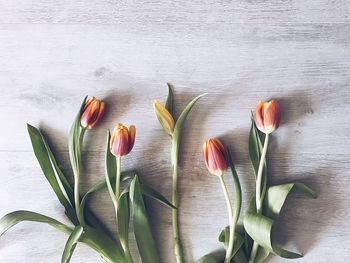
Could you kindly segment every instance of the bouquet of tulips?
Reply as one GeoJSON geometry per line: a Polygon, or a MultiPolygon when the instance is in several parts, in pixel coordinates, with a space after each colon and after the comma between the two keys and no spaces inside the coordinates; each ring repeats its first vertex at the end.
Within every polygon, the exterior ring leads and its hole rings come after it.
{"type": "Polygon", "coordinates": [[[266,102],[260,101],[257,106],[254,114],[252,114],[252,120],[248,143],[249,155],[251,161],[255,172],[256,185],[255,194],[253,194],[246,210],[243,220],[244,227],[242,231],[238,231],[236,227],[240,214],[242,199],[240,183],[229,152],[217,138],[210,139],[203,144],[203,151],[205,163],[210,173],[219,177],[225,198],[227,206],[229,221],[229,226],[223,229],[219,236],[219,241],[223,243],[226,253],[214,252],[203,257],[198,261],[202,263],[230,262],[243,263],[259,263],[264,262],[270,253],[275,254],[281,257],[290,259],[303,257],[300,254],[283,249],[279,244],[277,244],[273,235],[273,228],[288,195],[293,192],[299,193],[308,197],[315,197],[315,192],[302,183],[290,183],[272,186],[268,185],[268,169],[266,157],[270,134],[276,130],[280,124],[281,114],[278,102],[274,100],[266,102]],[[224,179],[224,175],[229,166],[232,173],[235,193],[233,206],[232,206],[227,188],[224,179]],[[264,137],[263,142],[260,137],[264,137]]]}
{"type": "MultiPolygon", "coordinates": [[[[135,143],[136,128],[132,125],[128,128],[121,124],[116,125],[112,133],[107,130],[105,162],[105,177],[84,194],[80,193],[80,180],[84,172],[82,160],[82,151],[85,133],[97,126],[103,116],[105,107],[104,102],[94,98],[85,98],[72,125],[69,136],[69,155],[74,181],[72,186],[60,166],[51,148],[40,130],[28,124],[28,131],[34,151],[42,171],[63,207],[66,215],[70,221],[70,226],[47,216],[30,211],[15,211],[4,216],[0,221],[0,235],[21,221],[30,221],[48,224],[69,236],[63,251],[61,263],[69,262],[76,246],[79,242],[84,243],[100,254],[105,263],[133,263],[136,259],[136,255],[131,255],[129,247],[129,225],[133,224],[134,233],[138,249],[138,258],[145,263],[161,263],[152,233],[145,199],[153,199],[170,208],[172,212],[172,223],[174,252],[177,263],[185,263],[178,222],[179,206],[177,184],[179,173],[179,150],[182,131],[186,118],[195,104],[204,94],[197,96],[186,107],[176,119],[173,110],[174,98],[172,85],[168,84],[168,97],[164,105],[157,100],[153,102],[154,111],[160,123],[170,138],[172,147],[171,151],[172,177],[171,202],[167,200],[161,193],[143,183],[136,171],[122,171],[122,158],[130,153],[135,143]],[[115,212],[117,230],[115,236],[106,230],[102,222],[87,205],[90,196],[107,187],[115,212]]],[[[215,251],[199,259],[197,263],[227,263],[231,262],[242,263],[262,263],[270,253],[287,258],[298,258],[302,255],[282,249],[275,241],[272,234],[273,227],[289,193],[298,192],[314,198],[315,193],[305,185],[297,183],[269,186],[266,156],[270,134],[278,128],[281,116],[278,102],[272,101],[259,103],[253,115],[249,138],[249,155],[254,168],[256,181],[256,190],[250,201],[243,220],[244,228],[237,226],[241,210],[242,198],[240,182],[228,149],[216,138],[207,140],[203,146],[204,159],[209,172],[219,178],[227,206],[229,226],[225,227],[219,235],[219,241],[223,243],[224,250],[215,251]],[[228,168],[233,172],[234,200],[232,206],[229,191],[225,182],[225,173],[228,168]],[[260,138],[265,135],[263,142],[260,138]]]]}

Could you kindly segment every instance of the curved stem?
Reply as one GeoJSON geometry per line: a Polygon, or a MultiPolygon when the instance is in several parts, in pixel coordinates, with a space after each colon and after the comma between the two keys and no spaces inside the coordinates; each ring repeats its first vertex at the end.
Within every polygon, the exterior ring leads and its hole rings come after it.
{"type": "Polygon", "coordinates": [[[229,216],[229,228],[230,230],[228,247],[227,247],[225,259],[224,263],[229,263],[232,257],[233,247],[234,242],[234,238],[235,228],[233,220],[233,211],[229,195],[224,179],[223,174],[219,176],[222,188],[225,198],[227,207],[227,211],[229,216]]]}
{"type": "Polygon", "coordinates": [[[121,157],[116,157],[116,163],[117,161],[116,168],[116,179],[115,194],[117,202],[119,200],[120,190],[120,185],[121,169],[121,157]]]}
{"type": "MultiPolygon", "coordinates": [[[[262,214],[262,205],[264,198],[266,190],[266,185],[263,186],[263,192],[261,191],[262,187],[262,176],[265,162],[269,139],[269,134],[266,134],[260,160],[259,165],[256,183],[256,209],[258,214],[262,214]]],[[[259,246],[255,241],[254,241],[250,257],[248,263],[253,263],[255,259],[259,246]]],[[[265,180],[264,184],[266,184],[266,177],[265,180]]]]}
{"type": "Polygon", "coordinates": [[[79,140],[77,146],[76,150],[75,148],[76,162],[74,166],[73,164],[74,184],[74,199],[76,212],[79,223],[83,226],[85,225],[84,215],[82,218],[80,215],[80,186],[81,166],[81,155],[83,140],[85,132],[85,129],[81,129],[79,136],[79,140]]]}
{"type": "Polygon", "coordinates": [[[255,259],[259,246],[258,243],[257,244],[254,240],[253,246],[252,248],[250,257],[248,263],[253,263],[255,259]]]}
{"type": "Polygon", "coordinates": [[[262,202],[264,198],[261,191],[262,183],[262,175],[264,167],[266,156],[268,145],[269,138],[269,134],[266,134],[262,152],[258,170],[256,185],[256,204],[257,212],[260,213],[261,213],[262,206],[262,202]]]}
{"type": "Polygon", "coordinates": [[[179,234],[178,224],[178,195],[177,191],[178,171],[178,162],[179,148],[179,144],[178,140],[174,139],[172,141],[172,164],[173,168],[172,185],[172,203],[177,209],[172,209],[172,225],[174,241],[174,250],[176,258],[177,263],[183,263],[184,261],[184,255],[182,246],[179,234]]]}

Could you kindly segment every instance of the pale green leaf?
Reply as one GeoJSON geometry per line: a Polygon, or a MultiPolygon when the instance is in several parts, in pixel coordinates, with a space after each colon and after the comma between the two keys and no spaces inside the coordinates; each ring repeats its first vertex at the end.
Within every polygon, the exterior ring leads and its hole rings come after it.
{"type": "MultiPolygon", "coordinates": [[[[253,239],[256,242],[265,249],[282,257],[287,258],[298,258],[303,256],[300,254],[283,249],[277,244],[276,244],[272,235],[274,223],[278,217],[288,195],[292,192],[297,192],[310,197],[315,197],[315,193],[309,188],[302,184],[298,184],[288,183],[290,184],[277,185],[268,188],[263,205],[263,214],[257,214],[255,200],[254,196],[252,197],[244,218],[244,226],[246,231],[253,239]]],[[[261,250],[262,254],[266,254],[266,252],[261,250]]]]}
{"type": "Polygon", "coordinates": [[[77,244],[83,232],[83,228],[80,226],[76,226],[70,235],[65,246],[61,261],[61,263],[69,263],[74,251],[77,244]]]}

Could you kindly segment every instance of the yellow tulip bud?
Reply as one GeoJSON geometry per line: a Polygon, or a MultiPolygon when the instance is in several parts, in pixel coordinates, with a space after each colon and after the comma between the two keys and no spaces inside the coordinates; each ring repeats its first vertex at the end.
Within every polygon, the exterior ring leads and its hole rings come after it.
{"type": "Polygon", "coordinates": [[[156,99],[153,103],[153,107],[156,115],[160,123],[163,127],[166,132],[170,135],[173,133],[175,124],[172,116],[164,106],[157,100],[156,99]]]}

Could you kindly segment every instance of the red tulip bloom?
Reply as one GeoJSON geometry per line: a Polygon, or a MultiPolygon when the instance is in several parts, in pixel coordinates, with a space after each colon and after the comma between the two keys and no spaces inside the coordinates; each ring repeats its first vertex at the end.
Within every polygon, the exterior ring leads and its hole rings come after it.
{"type": "Polygon", "coordinates": [[[132,149],[134,145],[135,140],[135,136],[136,130],[134,125],[130,125],[129,129],[125,126],[121,124],[118,124],[115,128],[112,134],[110,144],[110,150],[113,155],[117,157],[120,157],[128,154],[132,149]]]}
{"type": "Polygon", "coordinates": [[[281,114],[280,109],[278,102],[274,100],[271,100],[267,102],[260,101],[257,106],[255,111],[254,118],[255,123],[258,129],[262,132],[266,134],[269,134],[276,130],[279,126],[281,118],[281,114]]]}
{"type": "Polygon", "coordinates": [[[83,128],[90,129],[95,127],[101,119],[104,113],[104,102],[99,100],[95,97],[91,97],[86,101],[84,109],[81,118],[81,125],[83,128]]]}
{"type": "Polygon", "coordinates": [[[207,168],[211,174],[215,175],[220,176],[226,171],[228,167],[228,163],[227,154],[225,148],[218,138],[214,138],[206,141],[203,145],[203,154],[205,163],[207,168]]]}

